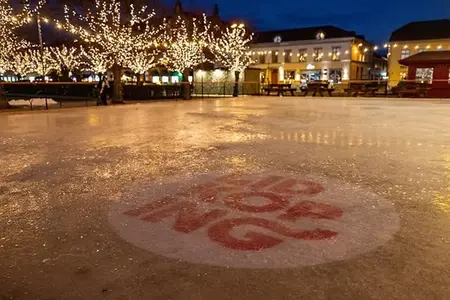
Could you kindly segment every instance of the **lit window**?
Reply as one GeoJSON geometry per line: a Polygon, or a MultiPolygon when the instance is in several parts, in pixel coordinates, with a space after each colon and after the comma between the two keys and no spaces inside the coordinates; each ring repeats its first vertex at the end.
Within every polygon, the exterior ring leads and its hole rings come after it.
{"type": "Polygon", "coordinates": [[[433,75],[434,69],[432,68],[417,68],[416,71],[416,81],[424,83],[424,82],[431,83],[433,79],[433,75]]]}
{"type": "Polygon", "coordinates": [[[299,62],[306,62],[307,60],[307,49],[300,49],[299,52],[299,62]]]}
{"type": "Polygon", "coordinates": [[[332,47],[332,60],[335,61],[339,61],[340,59],[341,47],[332,47]]]}
{"type": "Polygon", "coordinates": [[[259,55],[259,63],[261,64],[265,64],[266,57],[267,56],[263,53],[259,55]]]}
{"type": "Polygon", "coordinates": [[[155,83],[159,83],[160,81],[160,77],[158,76],[153,76],[152,78],[152,82],[155,83]]]}
{"type": "Polygon", "coordinates": [[[314,58],[314,61],[319,62],[317,61],[322,61],[323,53],[323,49],[321,48],[314,48],[313,54],[314,58]]]}
{"type": "Polygon", "coordinates": [[[292,50],[288,49],[289,50],[285,50],[285,63],[290,63],[291,61],[292,54],[292,50]]]}
{"type": "Polygon", "coordinates": [[[404,59],[410,56],[411,54],[411,53],[410,49],[402,49],[401,54],[401,59],[404,59]]]}
{"type": "Polygon", "coordinates": [[[278,63],[278,52],[274,51],[272,51],[272,63],[278,63]]]}

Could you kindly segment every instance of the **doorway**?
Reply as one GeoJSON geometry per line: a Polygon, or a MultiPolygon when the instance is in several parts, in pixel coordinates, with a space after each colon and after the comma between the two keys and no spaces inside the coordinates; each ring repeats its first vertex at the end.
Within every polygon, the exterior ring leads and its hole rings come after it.
{"type": "Polygon", "coordinates": [[[270,79],[271,77],[270,83],[273,84],[277,84],[278,82],[278,71],[273,71],[272,70],[271,75],[270,79]]]}

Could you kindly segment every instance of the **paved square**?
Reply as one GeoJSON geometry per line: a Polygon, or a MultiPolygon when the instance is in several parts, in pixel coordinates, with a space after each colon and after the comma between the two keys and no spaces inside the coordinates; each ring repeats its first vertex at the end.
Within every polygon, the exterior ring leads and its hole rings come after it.
{"type": "Polygon", "coordinates": [[[246,97],[234,99],[180,101],[32,112],[0,112],[0,270],[0,299],[446,299],[450,293],[450,101],[342,98],[246,97]]]}

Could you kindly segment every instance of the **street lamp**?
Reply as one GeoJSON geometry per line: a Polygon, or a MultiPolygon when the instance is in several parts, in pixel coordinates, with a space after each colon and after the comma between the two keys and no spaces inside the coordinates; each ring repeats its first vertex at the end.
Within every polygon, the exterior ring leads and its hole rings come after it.
{"type": "Polygon", "coordinates": [[[45,78],[46,73],[45,75],[44,57],[44,50],[42,34],[41,21],[41,19],[39,11],[37,11],[36,14],[37,19],[38,35],[39,39],[40,51],[42,70],[42,74],[44,77],[45,78]]]}

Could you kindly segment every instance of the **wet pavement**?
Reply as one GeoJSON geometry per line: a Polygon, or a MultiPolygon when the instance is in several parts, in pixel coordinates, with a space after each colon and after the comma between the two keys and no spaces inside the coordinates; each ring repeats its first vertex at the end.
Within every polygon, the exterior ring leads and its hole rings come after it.
{"type": "Polygon", "coordinates": [[[236,99],[200,100],[17,113],[0,113],[0,299],[450,299],[450,102],[366,99],[249,97],[236,99]]]}

